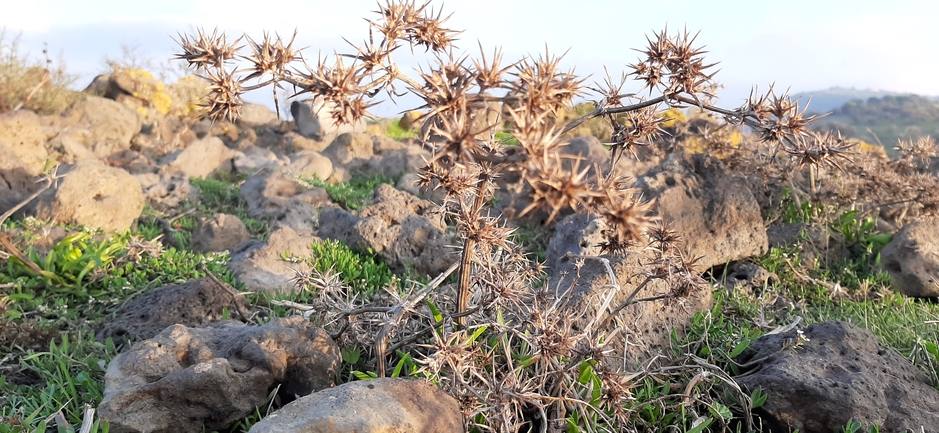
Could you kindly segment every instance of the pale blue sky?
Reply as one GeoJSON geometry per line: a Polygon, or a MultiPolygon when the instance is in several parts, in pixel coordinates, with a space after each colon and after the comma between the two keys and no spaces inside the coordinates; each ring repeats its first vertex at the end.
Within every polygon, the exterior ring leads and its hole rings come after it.
{"type": "MultiPolygon", "coordinates": [[[[724,106],[739,106],[754,84],[764,88],[770,83],[797,92],[840,86],[939,95],[939,80],[935,79],[939,66],[939,27],[932,22],[939,14],[939,1],[827,1],[714,1],[468,0],[432,1],[433,6],[453,15],[448,26],[463,31],[458,47],[477,53],[477,39],[488,51],[500,45],[507,59],[542,52],[546,43],[554,53],[569,50],[564,62],[578,73],[600,79],[604,64],[616,75],[638,58],[632,48],[643,48],[646,35],[663,28],[701,30],[698,41],[708,47],[708,60],[720,62],[717,80],[728,87],[719,93],[724,106]]],[[[7,38],[21,33],[21,46],[38,56],[45,41],[54,55],[62,54],[70,71],[82,75],[79,86],[84,87],[94,75],[103,71],[103,57],[119,58],[121,43],[139,47],[139,52],[164,63],[178,49],[169,37],[198,27],[219,28],[233,37],[245,32],[258,39],[264,29],[290,35],[297,28],[299,46],[308,46],[308,56],[348,50],[340,35],[356,43],[367,37],[368,25],[362,18],[374,18],[375,0],[288,1],[196,0],[136,1],[0,0],[0,28],[5,27],[7,38]]],[[[403,64],[413,67],[421,63],[419,58],[405,58],[403,64]]],[[[388,107],[377,114],[388,113],[409,107],[388,107]]],[[[249,98],[263,102],[269,92],[249,98]]]]}

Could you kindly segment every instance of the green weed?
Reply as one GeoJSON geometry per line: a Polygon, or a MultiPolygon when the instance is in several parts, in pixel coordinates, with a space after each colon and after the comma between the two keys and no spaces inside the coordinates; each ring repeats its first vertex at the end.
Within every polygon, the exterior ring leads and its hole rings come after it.
{"type": "Polygon", "coordinates": [[[316,177],[298,179],[301,183],[311,187],[324,188],[329,195],[331,199],[347,209],[353,210],[357,210],[368,204],[368,200],[372,195],[375,188],[383,183],[394,185],[398,179],[380,174],[374,174],[367,176],[359,176],[353,177],[350,181],[334,184],[329,183],[316,177]]]}

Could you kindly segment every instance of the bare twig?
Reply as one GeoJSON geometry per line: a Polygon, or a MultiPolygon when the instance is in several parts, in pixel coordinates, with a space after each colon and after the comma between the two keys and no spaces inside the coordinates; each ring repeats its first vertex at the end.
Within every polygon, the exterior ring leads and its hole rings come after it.
{"type": "Polygon", "coordinates": [[[408,298],[404,304],[393,307],[394,314],[391,319],[387,321],[375,341],[375,351],[378,358],[378,373],[379,377],[385,377],[386,362],[385,358],[386,354],[386,350],[390,333],[404,315],[413,309],[417,304],[421,302],[451,274],[456,270],[460,263],[456,262],[445,271],[430,282],[421,290],[408,298]]]}

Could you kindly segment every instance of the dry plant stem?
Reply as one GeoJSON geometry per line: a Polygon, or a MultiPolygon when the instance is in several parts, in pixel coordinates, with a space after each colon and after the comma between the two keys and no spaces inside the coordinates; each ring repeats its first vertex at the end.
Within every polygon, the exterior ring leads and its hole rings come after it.
{"type": "Polygon", "coordinates": [[[391,308],[394,314],[390,321],[386,322],[382,330],[377,337],[375,343],[375,351],[378,361],[378,373],[379,377],[385,377],[386,363],[385,356],[389,337],[392,330],[406,313],[412,310],[439,286],[450,274],[456,270],[458,263],[454,263],[450,268],[430,282],[420,291],[412,296],[403,304],[391,308]]]}
{"type": "MultiPolygon", "coordinates": [[[[476,241],[468,237],[464,243],[460,266],[460,274],[457,297],[457,315],[465,312],[469,296],[471,271],[472,263],[476,246],[476,241]]],[[[475,201],[473,209],[481,209],[485,201],[484,192],[488,190],[489,182],[488,178],[484,174],[480,174],[476,191],[475,201]]],[[[457,316],[457,323],[461,328],[466,326],[466,316],[457,316]]]]}
{"type": "Polygon", "coordinates": [[[581,117],[572,121],[564,127],[560,135],[566,133],[587,121],[593,118],[611,114],[623,113],[637,110],[656,105],[666,101],[670,98],[664,95],[658,97],[627,106],[611,107],[603,107],[597,108],[581,117]]]}
{"type": "Polygon", "coordinates": [[[79,433],[90,433],[93,427],[94,422],[95,408],[89,405],[90,404],[85,404],[83,418],[81,427],[79,433]]]}
{"type": "Polygon", "coordinates": [[[203,263],[199,266],[203,270],[213,283],[229,293],[232,297],[232,301],[239,315],[246,321],[250,319],[250,317],[240,304],[237,302],[238,298],[243,297],[244,295],[225,282],[216,277],[203,263]]]}
{"type": "MultiPolygon", "coordinates": [[[[0,244],[11,254],[23,263],[34,275],[38,276],[42,274],[42,269],[30,260],[12,244],[0,229],[0,244]]],[[[0,215],[0,226],[13,214],[52,186],[54,182],[58,177],[53,174],[46,178],[46,184],[41,188],[2,215],[0,215]]]]}
{"type": "Polygon", "coordinates": [[[44,73],[43,77],[40,81],[31,91],[25,98],[14,107],[12,111],[16,111],[22,108],[37,91],[52,78],[52,75],[47,69],[44,73]]]}
{"type": "Polygon", "coordinates": [[[628,306],[643,301],[661,299],[668,296],[665,295],[642,299],[638,300],[634,300],[635,296],[651,282],[654,278],[648,276],[643,282],[636,287],[630,294],[625,301],[620,304],[609,313],[598,329],[599,330],[606,329],[618,313],[628,306]]]}

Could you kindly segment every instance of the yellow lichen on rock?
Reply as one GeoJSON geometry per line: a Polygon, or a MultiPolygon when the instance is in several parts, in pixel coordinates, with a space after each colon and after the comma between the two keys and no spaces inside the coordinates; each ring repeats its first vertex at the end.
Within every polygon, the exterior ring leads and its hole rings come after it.
{"type": "Polygon", "coordinates": [[[663,128],[668,128],[673,127],[676,123],[683,122],[687,121],[687,116],[680,109],[674,108],[670,108],[661,113],[661,117],[664,119],[660,126],[663,128]]]}

